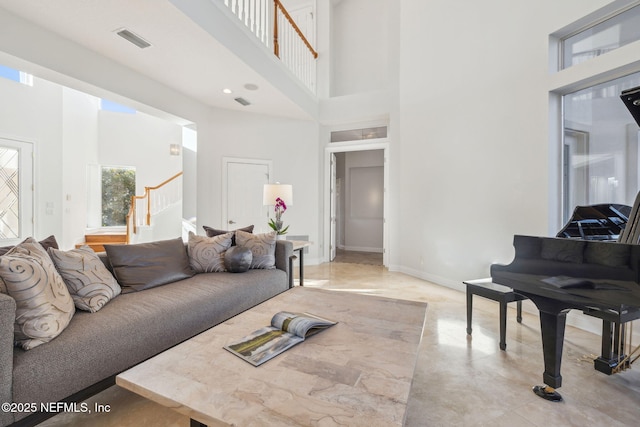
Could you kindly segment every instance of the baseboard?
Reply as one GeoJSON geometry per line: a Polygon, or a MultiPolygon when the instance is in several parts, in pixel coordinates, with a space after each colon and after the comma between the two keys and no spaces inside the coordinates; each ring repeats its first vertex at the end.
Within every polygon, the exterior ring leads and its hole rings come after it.
{"type": "Polygon", "coordinates": [[[365,252],[378,253],[383,253],[383,249],[381,248],[364,247],[354,246],[345,246],[342,245],[337,247],[342,250],[351,251],[365,252]]]}

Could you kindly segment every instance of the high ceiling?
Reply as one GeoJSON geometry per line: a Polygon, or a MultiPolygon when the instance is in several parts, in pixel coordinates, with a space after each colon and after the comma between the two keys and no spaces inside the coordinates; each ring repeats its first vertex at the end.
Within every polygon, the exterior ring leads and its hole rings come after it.
{"type": "Polygon", "coordinates": [[[278,115],[295,118],[308,118],[302,109],[279,91],[175,7],[167,0],[0,0],[0,7],[11,13],[132,69],[209,106],[278,115]],[[117,35],[115,31],[125,28],[149,42],[152,46],[145,49],[140,49],[117,35]],[[245,108],[235,101],[234,97],[243,97],[252,103],[245,108]],[[244,85],[256,85],[258,90],[247,90],[244,85]],[[225,88],[232,89],[232,94],[222,93],[225,88]]]}

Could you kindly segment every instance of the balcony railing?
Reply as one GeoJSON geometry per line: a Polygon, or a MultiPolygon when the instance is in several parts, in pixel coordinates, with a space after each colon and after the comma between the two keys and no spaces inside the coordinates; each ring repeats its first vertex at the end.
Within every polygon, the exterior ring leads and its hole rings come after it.
{"type": "Polygon", "coordinates": [[[282,62],[302,83],[314,93],[316,93],[316,59],[318,54],[285,8],[279,0],[224,0],[224,3],[229,9],[267,48],[272,49],[274,53],[282,62]]]}

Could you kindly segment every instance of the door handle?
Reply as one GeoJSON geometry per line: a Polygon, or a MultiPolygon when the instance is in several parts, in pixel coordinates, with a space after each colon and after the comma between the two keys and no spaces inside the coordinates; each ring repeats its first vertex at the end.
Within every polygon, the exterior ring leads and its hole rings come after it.
{"type": "Polygon", "coordinates": [[[231,224],[235,224],[235,221],[231,220],[229,220],[228,223],[231,224]]]}

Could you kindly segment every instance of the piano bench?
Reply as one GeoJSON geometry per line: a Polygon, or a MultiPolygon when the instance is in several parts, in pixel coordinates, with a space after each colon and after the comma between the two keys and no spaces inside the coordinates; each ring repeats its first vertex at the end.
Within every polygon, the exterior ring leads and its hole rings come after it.
{"type": "Polygon", "coordinates": [[[485,279],[471,280],[462,282],[466,285],[467,309],[467,334],[471,336],[472,330],[471,326],[472,322],[472,317],[473,295],[476,295],[499,302],[500,308],[500,343],[499,345],[501,350],[506,350],[506,314],[507,304],[511,302],[517,302],[517,319],[518,323],[522,323],[522,300],[528,299],[527,298],[514,292],[512,288],[505,286],[493,283],[489,277],[485,279]]]}

